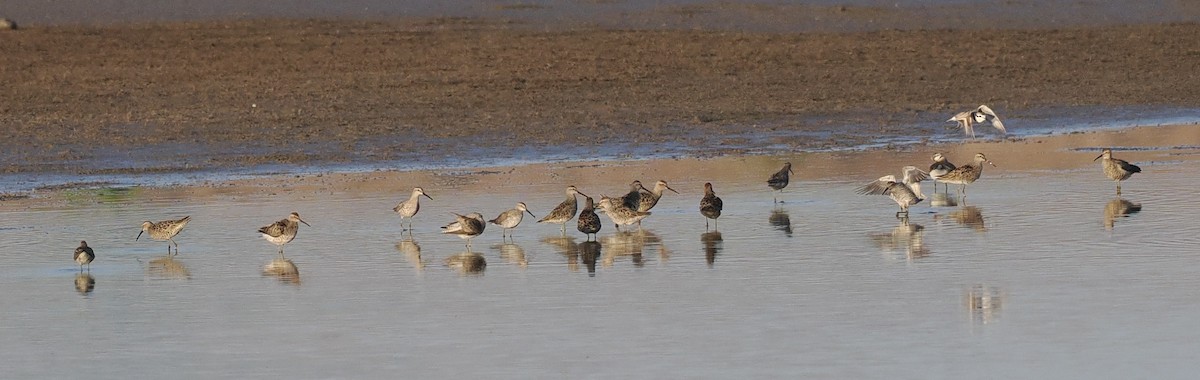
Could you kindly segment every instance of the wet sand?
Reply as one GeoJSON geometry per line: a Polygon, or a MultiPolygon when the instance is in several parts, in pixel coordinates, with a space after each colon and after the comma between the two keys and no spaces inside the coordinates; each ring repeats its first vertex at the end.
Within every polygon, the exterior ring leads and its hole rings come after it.
{"type": "Polygon", "coordinates": [[[1200,23],[1106,26],[1043,30],[903,30],[825,33],[732,32],[719,30],[619,30],[585,27],[538,30],[509,22],[466,19],[421,19],[379,22],[259,20],[76,26],[29,26],[0,37],[0,109],[1,172],[79,174],[189,172],[274,164],[305,165],[385,163],[400,169],[419,167],[429,161],[475,158],[487,162],[493,154],[535,159],[541,149],[563,149],[576,156],[614,152],[636,157],[661,145],[678,144],[711,154],[741,154],[747,145],[780,144],[794,150],[856,145],[883,137],[939,130],[950,114],[986,103],[1010,118],[1044,115],[1065,108],[1080,115],[1124,107],[1194,107],[1200,95],[1200,78],[1187,69],[1196,63],[1200,23]],[[785,137],[743,144],[747,137],[774,134],[785,137]],[[804,136],[807,131],[836,136],[804,136]]]}

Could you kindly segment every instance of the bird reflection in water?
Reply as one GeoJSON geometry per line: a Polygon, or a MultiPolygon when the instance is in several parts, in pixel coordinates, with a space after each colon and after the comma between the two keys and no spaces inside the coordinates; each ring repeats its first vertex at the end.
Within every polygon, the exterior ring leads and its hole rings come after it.
{"type": "Polygon", "coordinates": [[[564,256],[567,261],[568,271],[575,272],[579,271],[579,248],[573,237],[567,236],[556,236],[545,237],[540,240],[542,243],[550,245],[554,248],[556,252],[564,256]]]}
{"type": "Polygon", "coordinates": [[[465,275],[481,275],[484,271],[487,265],[486,260],[483,255],[467,251],[447,257],[444,262],[447,267],[454,269],[465,275]]]}
{"type": "Polygon", "coordinates": [[[780,208],[774,208],[772,211],[768,219],[769,224],[777,230],[782,231],[788,238],[792,237],[793,231],[790,220],[789,214],[784,210],[780,208]]]}
{"type": "Polygon", "coordinates": [[[602,256],[601,249],[602,247],[600,243],[596,241],[586,241],[578,245],[578,256],[580,256],[587,269],[587,271],[590,277],[594,277],[596,272],[596,267],[597,259],[602,256]]]}
{"type": "Polygon", "coordinates": [[[1133,214],[1140,212],[1142,208],[1141,204],[1136,203],[1120,198],[1115,198],[1108,202],[1105,207],[1104,214],[1104,224],[1107,230],[1112,230],[1114,227],[1116,219],[1127,217],[1133,214]]]}
{"type": "Polygon", "coordinates": [[[972,287],[967,291],[964,298],[964,302],[974,325],[983,325],[991,323],[997,320],[1000,311],[1006,299],[1006,294],[998,288],[979,284],[972,287]]]}
{"type": "Polygon", "coordinates": [[[500,258],[509,263],[514,264],[523,269],[528,268],[528,263],[524,249],[515,243],[503,243],[490,246],[499,252],[500,258]]]}
{"type": "Polygon", "coordinates": [[[93,291],[95,286],[95,280],[93,276],[89,273],[79,273],[74,277],[74,282],[76,291],[83,295],[85,295],[93,291]]]}
{"type": "Polygon", "coordinates": [[[700,239],[704,248],[706,262],[710,269],[713,265],[717,256],[723,248],[723,241],[722,234],[718,231],[710,231],[712,232],[707,232],[700,235],[700,239]]]}
{"type": "Polygon", "coordinates": [[[658,235],[648,230],[643,229],[632,231],[621,231],[601,238],[601,244],[604,248],[601,262],[604,267],[611,267],[618,257],[628,256],[633,264],[637,267],[641,267],[645,265],[643,253],[647,246],[655,246],[659,247],[660,258],[664,260],[669,257],[669,253],[661,244],[662,240],[658,235]]]}
{"type": "Polygon", "coordinates": [[[263,276],[276,276],[281,282],[295,284],[300,284],[300,276],[298,268],[290,259],[282,258],[276,258],[264,266],[262,272],[263,276]]]}
{"type": "Polygon", "coordinates": [[[422,260],[421,253],[421,247],[411,236],[395,244],[395,249],[399,252],[404,255],[405,259],[410,263],[417,272],[421,272],[425,269],[426,262],[422,260]]]}
{"type": "Polygon", "coordinates": [[[190,279],[190,273],[184,264],[175,258],[173,254],[152,259],[149,263],[147,270],[149,277],[163,279],[190,279]]]}
{"type": "Polygon", "coordinates": [[[900,218],[900,224],[887,233],[872,233],[868,236],[885,252],[891,252],[900,249],[904,249],[906,259],[911,260],[924,257],[930,255],[930,250],[925,246],[923,240],[924,228],[921,224],[910,223],[908,218],[900,218]]]}
{"type": "Polygon", "coordinates": [[[949,219],[965,227],[971,228],[977,232],[986,232],[985,220],[980,208],[975,206],[967,206],[965,205],[957,210],[949,212],[946,216],[938,215],[933,216],[935,221],[942,219],[949,219]]]}
{"type": "Polygon", "coordinates": [[[935,193],[930,197],[930,201],[929,203],[931,207],[955,207],[959,204],[955,197],[945,193],[935,193]]]}

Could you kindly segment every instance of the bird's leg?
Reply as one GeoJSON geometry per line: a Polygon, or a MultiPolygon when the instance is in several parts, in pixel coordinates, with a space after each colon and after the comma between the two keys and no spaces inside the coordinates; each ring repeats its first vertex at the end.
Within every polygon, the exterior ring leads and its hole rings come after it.
{"type": "Polygon", "coordinates": [[[1116,193],[1118,197],[1121,196],[1122,192],[1121,191],[1121,182],[1119,181],[1117,181],[1116,189],[1117,191],[1116,193]]]}
{"type": "Polygon", "coordinates": [[[708,231],[709,227],[709,222],[707,218],[705,219],[706,225],[706,232],[708,231]]]}

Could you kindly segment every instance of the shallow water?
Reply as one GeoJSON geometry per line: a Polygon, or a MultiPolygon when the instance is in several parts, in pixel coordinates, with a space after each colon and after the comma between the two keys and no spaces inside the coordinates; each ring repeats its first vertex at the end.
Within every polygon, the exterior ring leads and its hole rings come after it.
{"type": "MultiPolygon", "coordinates": [[[[401,198],[393,193],[293,193],[155,200],[135,191],[110,194],[99,202],[70,202],[60,207],[6,213],[0,224],[0,335],[5,374],[14,378],[127,378],[147,373],[173,373],[196,377],[444,377],[567,378],[587,377],[692,378],[696,377],[955,378],[985,374],[1003,378],[1185,378],[1196,372],[1200,335],[1195,328],[1200,261],[1195,259],[1197,205],[1190,197],[1200,162],[1149,164],[1124,187],[1124,198],[1141,209],[1123,217],[1112,185],[1097,169],[1058,171],[988,170],[956,206],[917,205],[906,225],[894,218],[895,206],[887,197],[855,195],[851,190],[863,181],[794,181],[778,207],[758,180],[714,183],[726,206],[717,234],[706,231],[697,209],[702,181],[671,182],[683,194],[664,197],[640,233],[615,234],[606,216],[597,247],[572,228],[563,240],[556,227],[525,221],[515,232],[515,243],[504,246],[494,225],[473,244],[488,264],[479,272],[462,273],[442,261],[465,251],[462,240],[436,233],[453,212],[481,211],[489,218],[522,199],[539,218],[562,199],[561,184],[428,189],[435,201],[425,200],[411,240],[403,239],[391,207],[401,198]],[[294,268],[275,261],[275,249],[253,231],[296,210],[310,223],[286,249],[294,268]],[[182,254],[164,260],[165,242],[134,241],[140,221],[183,217],[195,218],[178,238],[182,254]],[[69,254],[83,238],[99,255],[88,277],[78,278],[69,254]],[[262,273],[269,263],[276,270],[297,270],[298,277],[262,273]]],[[[620,184],[582,192],[617,194],[620,184]]]]}

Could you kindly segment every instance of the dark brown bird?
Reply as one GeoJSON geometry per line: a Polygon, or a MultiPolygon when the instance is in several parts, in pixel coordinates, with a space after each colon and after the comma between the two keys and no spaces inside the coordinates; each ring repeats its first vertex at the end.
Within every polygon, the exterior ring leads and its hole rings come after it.
{"type": "Polygon", "coordinates": [[[775,197],[775,202],[779,203],[777,195],[781,194],[783,189],[786,188],[789,183],[789,174],[794,174],[791,168],[792,164],[789,162],[785,162],[783,168],[771,176],[767,181],[769,187],[778,192],[775,197]]]}
{"type": "Polygon", "coordinates": [[[716,196],[711,183],[705,183],[705,194],[700,203],[700,213],[706,217],[706,231],[708,228],[708,219],[712,219],[714,228],[716,224],[716,220],[720,217],[723,206],[723,201],[717,196],[716,196]]]}
{"type": "Polygon", "coordinates": [[[80,266],[80,270],[82,273],[84,264],[88,266],[88,270],[90,273],[90,263],[94,260],[95,256],[93,249],[89,247],[85,241],[81,241],[80,246],[75,249],[73,258],[80,266]]]}

